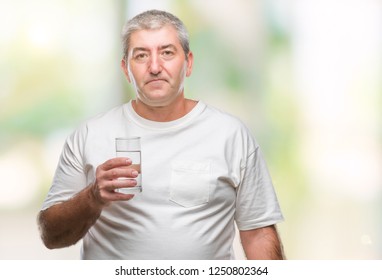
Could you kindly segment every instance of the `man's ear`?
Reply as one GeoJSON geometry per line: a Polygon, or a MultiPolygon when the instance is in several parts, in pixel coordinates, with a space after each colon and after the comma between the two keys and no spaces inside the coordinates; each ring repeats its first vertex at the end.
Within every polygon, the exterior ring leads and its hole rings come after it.
{"type": "Polygon", "coordinates": [[[190,51],[187,56],[188,60],[187,61],[187,66],[186,77],[189,77],[191,75],[193,66],[193,53],[190,51]]]}
{"type": "Polygon", "coordinates": [[[121,61],[121,67],[129,83],[131,83],[131,81],[129,75],[128,66],[124,57],[121,61]]]}

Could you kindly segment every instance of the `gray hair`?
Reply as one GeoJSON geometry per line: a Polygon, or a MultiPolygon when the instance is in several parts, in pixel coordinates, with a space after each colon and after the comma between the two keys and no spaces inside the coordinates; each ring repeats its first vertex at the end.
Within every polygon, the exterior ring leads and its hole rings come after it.
{"type": "Polygon", "coordinates": [[[146,30],[159,29],[167,25],[171,25],[176,29],[180,43],[187,58],[188,53],[190,52],[189,43],[189,39],[188,32],[185,26],[181,20],[172,14],[164,11],[156,10],[149,10],[137,15],[131,19],[124,25],[122,33],[122,38],[124,57],[128,56],[129,47],[130,43],[130,38],[133,32],[141,30],[146,30]]]}

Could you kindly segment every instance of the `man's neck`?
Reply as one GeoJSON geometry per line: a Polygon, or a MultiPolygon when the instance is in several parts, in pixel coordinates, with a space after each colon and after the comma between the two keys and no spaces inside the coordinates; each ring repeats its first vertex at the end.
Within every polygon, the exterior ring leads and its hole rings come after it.
{"type": "Polygon", "coordinates": [[[144,118],[152,121],[163,122],[167,122],[175,120],[180,118],[184,116],[192,110],[196,105],[197,101],[186,99],[182,96],[178,100],[166,106],[148,106],[138,99],[132,101],[132,105],[134,109],[137,114],[144,118]]]}

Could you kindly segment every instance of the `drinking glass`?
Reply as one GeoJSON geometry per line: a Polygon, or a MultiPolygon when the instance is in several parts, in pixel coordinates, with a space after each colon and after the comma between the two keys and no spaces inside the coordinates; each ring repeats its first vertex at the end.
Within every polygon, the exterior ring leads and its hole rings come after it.
{"type": "MultiPolygon", "coordinates": [[[[116,157],[126,157],[132,160],[132,165],[128,167],[130,167],[138,171],[138,177],[134,178],[137,182],[136,186],[132,187],[122,188],[116,189],[116,191],[126,194],[134,194],[142,192],[142,185],[141,162],[141,148],[140,137],[134,137],[130,138],[115,138],[116,152],[116,157]]],[[[117,178],[120,180],[127,180],[131,178],[117,178]]]]}

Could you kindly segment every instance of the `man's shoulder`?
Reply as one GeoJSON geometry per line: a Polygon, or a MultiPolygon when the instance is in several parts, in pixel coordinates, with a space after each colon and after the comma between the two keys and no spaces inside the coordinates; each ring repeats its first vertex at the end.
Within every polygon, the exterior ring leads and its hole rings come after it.
{"type": "Polygon", "coordinates": [[[220,121],[226,124],[226,126],[230,126],[228,125],[239,127],[245,127],[245,125],[241,119],[239,117],[228,111],[214,106],[209,104],[206,104],[206,110],[209,115],[218,121],[220,121]]]}
{"type": "Polygon", "coordinates": [[[75,129],[73,134],[87,135],[89,131],[104,130],[102,131],[107,130],[107,128],[119,122],[123,119],[124,115],[124,108],[125,104],[121,104],[123,105],[116,106],[112,108],[89,117],[82,119],[75,129]]]}

